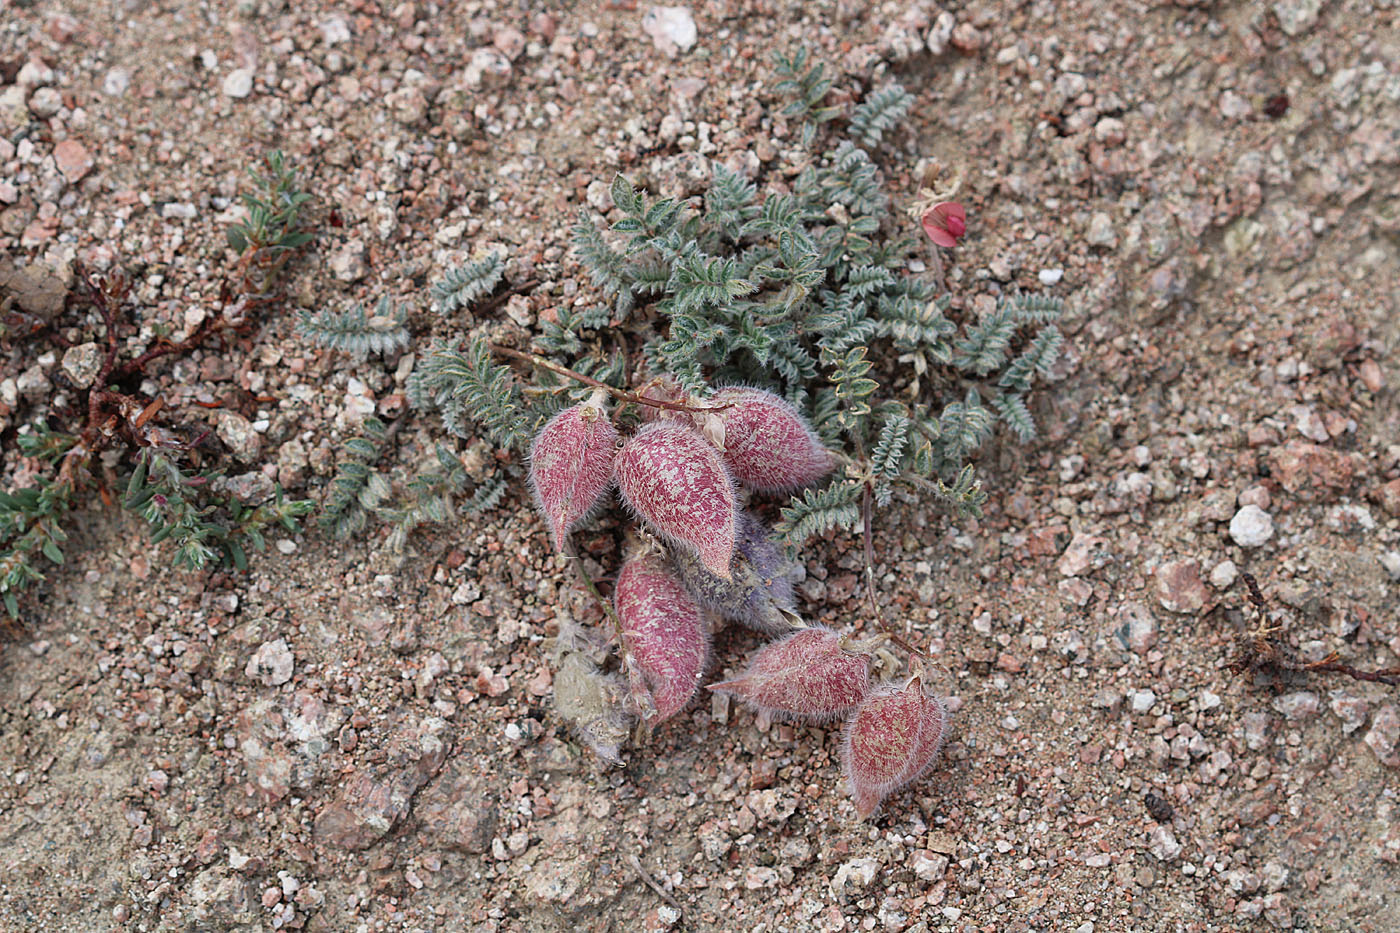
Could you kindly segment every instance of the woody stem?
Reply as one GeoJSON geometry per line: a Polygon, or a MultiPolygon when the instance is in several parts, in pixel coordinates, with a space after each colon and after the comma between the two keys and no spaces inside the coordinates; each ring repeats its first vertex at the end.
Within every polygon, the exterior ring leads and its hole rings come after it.
{"type": "Polygon", "coordinates": [[[656,408],[693,413],[701,413],[718,411],[733,407],[729,404],[705,405],[698,406],[649,398],[614,387],[563,366],[538,355],[512,349],[495,344],[487,344],[491,351],[502,356],[523,361],[592,387],[605,391],[618,400],[656,408]]]}

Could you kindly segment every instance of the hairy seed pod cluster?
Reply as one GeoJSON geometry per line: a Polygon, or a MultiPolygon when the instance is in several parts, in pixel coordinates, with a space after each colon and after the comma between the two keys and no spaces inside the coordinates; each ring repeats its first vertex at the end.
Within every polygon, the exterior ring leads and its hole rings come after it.
{"type": "Polygon", "coordinates": [[[730,694],[761,711],[816,722],[829,721],[855,708],[869,693],[870,657],[847,649],[841,636],[825,628],[810,627],[767,645],[754,655],[745,673],[732,680],[712,685],[708,689],[730,694]]]}
{"type": "Polygon", "coordinates": [[[834,465],[834,460],[796,409],[782,397],[762,389],[743,387],[731,387],[719,391],[712,401],[717,405],[729,405],[719,413],[724,425],[724,458],[735,478],[748,487],[760,492],[784,492],[812,484],[828,473],[834,465]]]}
{"type": "Polygon", "coordinates": [[[617,432],[604,410],[602,392],[587,401],[559,412],[536,435],[530,451],[530,484],[537,506],[545,519],[556,550],[563,551],[569,531],[600,504],[613,481],[617,432]]]}
{"type": "Polygon", "coordinates": [[[941,700],[927,693],[919,676],[902,685],[893,684],[874,689],[849,719],[843,734],[843,766],[849,789],[860,817],[865,818],[874,813],[887,796],[921,777],[935,761],[947,731],[947,709],[941,700]]]}
{"type": "Polygon", "coordinates": [[[792,631],[796,621],[794,596],[790,575],[793,569],[769,536],[767,529],[759,519],[747,511],[739,511],[736,525],[736,548],[730,564],[730,578],[726,580],[710,573],[692,553],[676,550],[672,552],[672,565],[679,579],[701,607],[724,618],[765,634],[780,634],[792,631]]]}
{"type": "Polygon", "coordinates": [[[648,527],[673,546],[695,553],[703,566],[715,575],[728,580],[735,546],[737,504],[734,484],[717,450],[687,424],[658,420],[641,428],[618,452],[615,463],[616,480],[623,499],[648,527]]]}
{"type": "Polygon", "coordinates": [[[657,554],[642,554],[627,560],[618,576],[614,596],[615,608],[622,625],[623,640],[648,702],[640,702],[644,717],[651,724],[661,722],[685,708],[695,693],[707,667],[709,656],[709,629],[698,606],[657,554]]]}

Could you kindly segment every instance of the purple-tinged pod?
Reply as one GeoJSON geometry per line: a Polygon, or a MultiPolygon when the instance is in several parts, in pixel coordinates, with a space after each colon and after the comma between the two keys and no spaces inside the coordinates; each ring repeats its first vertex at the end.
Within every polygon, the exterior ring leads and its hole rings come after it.
{"type": "Polygon", "coordinates": [[[681,582],[703,608],[752,629],[771,635],[790,633],[798,625],[791,577],[792,567],[771,539],[764,524],[749,512],[739,511],[737,518],[737,543],[730,567],[730,579],[726,580],[709,572],[693,554],[683,551],[672,551],[672,564],[681,582]]]}

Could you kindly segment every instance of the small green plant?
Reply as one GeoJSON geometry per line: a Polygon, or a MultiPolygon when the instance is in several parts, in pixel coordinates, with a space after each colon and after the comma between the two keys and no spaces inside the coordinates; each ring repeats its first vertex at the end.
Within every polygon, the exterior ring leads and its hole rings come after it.
{"type": "Polygon", "coordinates": [[[253,174],[258,191],[244,197],[250,209],[249,221],[229,229],[228,240],[240,257],[225,276],[221,305],[180,342],[162,336],[131,358],[122,359],[123,330],[133,330],[130,281],[119,267],[101,276],[77,264],[79,295],[74,305],[94,310],[100,323],[92,338],[99,354],[97,372],[89,385],[71,385],[76,398],[65,410],[79,413],[59,430],[41,418],[22,428],[17,437],[18,452],[33,461],[33,477],[25,486],[0,493],[0,600],[11,619],[20,616],[19,593],[44,579],[42,565],[64,563],[65,525],[94,491],[110,502],[111,463],[130,471],[121,505],[147,522],[153,543],[170,542],[172,566],[196,571],[221,563],[246,568],[248,552],[264,550],[266,533],[276,526],[295,532],[314,504],[308,500],[285,500],[279,487],[270,501],[248,505],[217,489],[218,470],[204,466],[203,433],[191,440],[169,425],[163,402],[131,390],[160,358],[183,356],[230,333],[247,333],[256,319],[250,311],[277,303],[276,278],[299,248],[313,239],[300,214],[310,196],[298,190],[296,175],[280,153],[267,156],[265,174],[253,174]]]}
{"type": "MultiPolygon", "coordinates": [[[[555,655],[569,679],[558,706],[603,758],[616,760],[620,731],[635,721],[654,726],[689,703],[710,649],[694,605],[729,607],[729,617],[776,636],[805,628],[795,615],[766,526],[743,510],[736,483],[758,496],[776,496],[780,533],[790,556],[810,538],[839,528],[863,533],[872,608],[879,623],[871,550],[872,515],[902,495],[931,495],[963,514],[978,514],[986,498],[971,461],[1001,422],[1022,442],[1035,436],[1027,395],[1060,353],[1058,298],[1003,294],[982,317],[958,308],[933,277],[910,274],[921,245],[891,213],[878,165],[869,154],[912,108],[913,98],[896,85],[880,88],[854,108],[842,132],[835,132],[844,108],[827,102],[833,80],[803,52],[778,58],[784,116],[801,122],[801,170],[785,184],[763,185],[716,164],[704,198],[656,198],[618,175],[609,191],[617,214],[606,230],[584,215],[573,228],[574,249],[599,298],[557,308],[524,349],[477,329],[460,342],[438,342],[420,359],[407,392],[414,407],[437,410],[450,434],[481,435],[500,448],[496,478],[511,479],[528,456],[532,491],[558,549],[571,555],[570,530],[606,505],[614,486],[650,542],[624,562],[609,611],[618,650],[616,676],[596,663],[596,639],[561,634],[555,655]]],[[[819,696],[832,685],[797,668],[796,680],[777,682],[772,695],[795,697],[779,714],[851,712],[847,775],[861,815],[871,813],[885,794],[921,775],[935,757],[946,728],[941,704],[921,679],[871,686],[858,676],[834,706],[819,696]],[[888,741],[877,725],[892,704],[910,724],[903,742],[888,741]],[[898,749],[889,760],[876,761],[867,750],[898,749]]],[[[932,242],[951,249],[968,230],[963,205],[938,196],[915,212],[932,242]]],[[[863,652],[832,636],[830,668],[866,670],[846,654],[863,652]]]]}
{"type": "Polygon", "coordinates": [[[280,150],[274,150],[264,157],[264,171],[250,171],[254,190],[242,194],[241,199],[248,211],[248,219],[226,228],[228,246],[241,256],[250,253],[283,253],[292,251],[310,243],[315,235],[303,225],[301,211],[312,197],[299,189],[299,177],[280,150]]]}
{"type": "Polygon", "coordinates": [[[362,305],[358,304],[339,312],[327,309],[317,312],[303,310],[299,312],[297,330],[299,335],[319,346],[346,353],[362,361],[373,353],[388,355],[402,350],[409,344],[410,336],[405,324],[405,313],[401,310],[396,311],[390,299],[386,296],[380,299],[372,314],[367,313],[362,305]]]}

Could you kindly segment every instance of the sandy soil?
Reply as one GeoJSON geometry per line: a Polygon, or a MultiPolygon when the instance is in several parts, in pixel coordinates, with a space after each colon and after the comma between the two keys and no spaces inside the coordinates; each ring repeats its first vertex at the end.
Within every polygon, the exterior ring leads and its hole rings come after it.
{"type": "MultiPolygon", "coordinates": [[[[1258,577],[1280,642],[1306,663],[1331,656],[1368,671],[1400,665],[1400,381],[1392,355],[1400,338],[1400,33],[1394,1],[861,3],[716,0],[691,6],[699,41],[669,56],[643,29],[646,4],[174,3],[10,2],[0,17],[0,250],[21,263],[124,265],[144,312],[133,346],[211,302],[227,257],[221,234],[251,155],[281,145],[308,170],[310,190],[339,220],[297,269],[289,303],[248,343],[158,369],[152,386],[193,424],[216,402],[263,426],[243,472],[319,498],[342,441],[369,407],[390,418],[404,405],[397,361],[352,364],[299,342],[292,310],[390,294],[423,309],[422,285],[452,260],[498,244],[510,250],[509,281],[543,283],[496,312],[515,329],[587,288],[566,235],[579,206],[606,207],[605,184],[619,169],[663,192],[698,193],[704,156],[761,172],[776,170],[794,131],[768,110],[769,55],[807,43],[859,88],[895,77],[919,97],[914,120],[881,154],[891,191],[909,198],[923,156],[962,172],[971,232],[947,262],[960,304],[1005,288],[1047,288],[1069,302],[1069,357],[1038,404],[1046,435],[1029,449],[992,443],[978,461],[991,498],[984,521],[959,524],[933,507],[902,506],[876,532],[884,611],[952,668],[961,705],[943,765],[862,824],[840,785],[838,735],[708,703],[675,720],[618,770],[600,768],[552,718],[542,645],[562,605],[585,619],[597,611],[569,591],[522,492],[483,518],[418,536],[397,556],[373,533],[344,546],[313,532],[285,540],[243,575],[175,573],[136,520],[95,504],[81,515],[68,560],[26,603],[23,632],[0,649],[0,928],[7,930],[1133,930],[1400,929],[1400,715],[1396,688],[1318,671],[1282,677],[1229,670],[1243,636],[1258,624],[1240,575],[1258,577]],[[1254,505],[1273,529],[1261,544],[1236,516],[1254,505]]],[[[62,389],[56,356],[25,343],[2,345],[6,485],[25,469],[11,441],[62,389]]],[[[857,544],[841,534],[808,550],[802,609],[812,620],[864,628],[857,544]]],[[[420,417],[402,431],[398,460],[414,462],[439,429],[420,417]]],[[[735,669],[755,639],[732,631],[719,637],[720,669],[735,669]]],[[[414,316],[417,342],[466,326],[414,316]]],[[[591,542],[606,553],[618,529],[604,523],[591,542]]]]}

